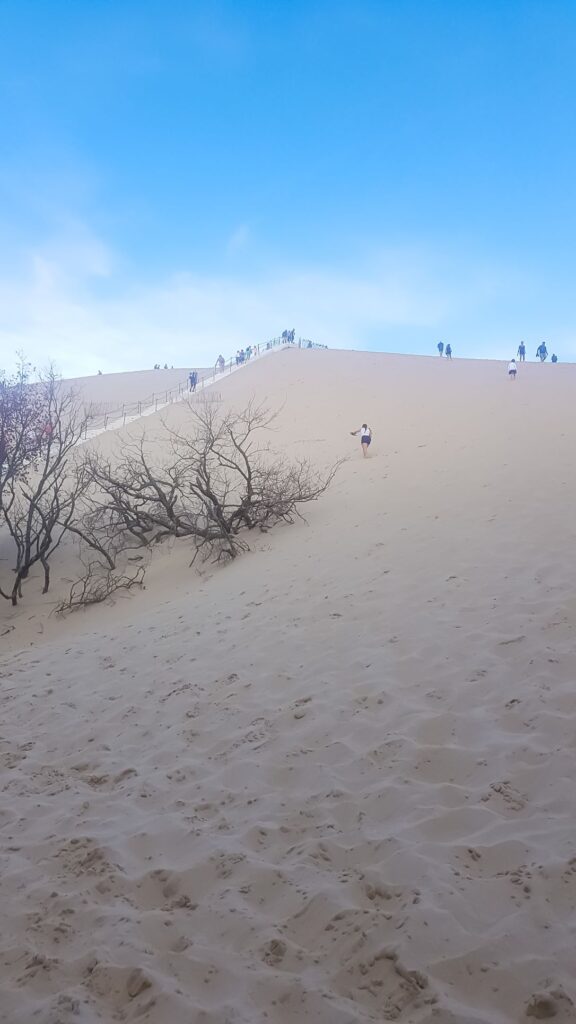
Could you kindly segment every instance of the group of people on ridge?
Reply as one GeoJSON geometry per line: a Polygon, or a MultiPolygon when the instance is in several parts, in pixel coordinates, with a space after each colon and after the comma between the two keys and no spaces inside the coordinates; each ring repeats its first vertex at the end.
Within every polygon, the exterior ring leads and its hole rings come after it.
{"type": "MultiPolygon", "coordinates": [[[[548,355],[548,351],[545,343],[543,341],[538,347],[536,351],[536,358],[539,358],[541,362],[545,361],[548,355]]],[[[517,367],[516,359],[512,359],[508,365],[508,374],[510,379],[516,379],[517,367]]],[[[525,362],[526,352],[525,342],[521,341],[517,353],[519,362],[525,362]]],[[[555,365],[558,361],[558,357],[554,352],[551,357],[551,362],[555,365]]]]}
{"type": "Polygon", "coordinates": [[[237,351],[236,358],[236,365],[242,365],[244,362],[249,361],[253,354],[258,354],[258,346],[247,346],[246,349],[242,349],[237,351]]]}
{"type": "MultiPolygon", "coordinates": [[[[438,352],[441,357],[445,355],[448,359],[452,359],[452,349],[449,342],[445,347],[443,342],[438,342],[437,347],[438,352]]],[[[538,347],[536,351],[536,358],[543,362],[547,359],[548,351],[545,343],[543,342],[538,347]]],[[[517,354],[519,362],[524,362],[526,355],[526,347],[524,342],[522,341],[519,346],[517,354]]],[[[558,358],[556,354],[552,354],[551,359],[551,363],[558,363],[558,358]]],[[[517,361],[511,360],[515,363],[517,361]]]]}
{"type": "MultiPolygon", "coordinates": [[[[535,354],[536,358],[539,358],[542,363],[547,359],[548,353],[546,344],[543,341],[538,347],[535,354]]],[[[521,340],[517,354],[520,362],[525,362],[526,348],[525,343],[521,340]]],[[[557,355],[553,353],[551,357],[551,362],[557,363],[558,359],[557,355]]]]}

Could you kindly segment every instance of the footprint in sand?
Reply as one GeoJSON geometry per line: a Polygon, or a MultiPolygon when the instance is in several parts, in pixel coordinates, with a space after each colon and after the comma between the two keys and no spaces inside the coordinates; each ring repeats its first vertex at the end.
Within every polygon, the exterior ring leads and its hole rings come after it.
{"type": "Polygon", "coordinates": [[[490,791],[481,797],[482,803],[488,803],[500,800],[510,811],[517,812],[523,810],[526,805],[526,797],[513,787],[508,780],[490,784],[490,791]]]}
{"type": "Polygon", "coordinates": [[[527,1004],[525,1012],[526,1016],[541,1020],[555,1018],[559,1024],[572,1024],[576,1019],[576,1010],[573,1002],[567,994],[560,989],[546,991],[534,993],[527,1004]]]}
{"type": "Polygon", "coordinates": [[[380,1019],[396,1020],[405,1019],[412,1019],[411,1013],[419,1007],[435,1003],[437,997],[428,991],[428,979],[419,971],[406,969],[400,962],[395,951],[383,950],[369,959],[356,958],[337,974],[334,983],[335,990],[355,1003],[368,1008],[372,1012],[377,1011],[380,1019]]]}

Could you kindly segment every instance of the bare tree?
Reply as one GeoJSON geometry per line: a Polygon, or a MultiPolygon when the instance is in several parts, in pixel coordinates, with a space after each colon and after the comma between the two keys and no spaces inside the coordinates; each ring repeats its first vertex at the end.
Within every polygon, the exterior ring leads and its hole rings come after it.
{"type": "Polygon", "coordinates": [[[31,364],[26,361],[24,355],[20,353],[16,373],[10,378],[0,371],[0,506],[5,485],[9,480],[25,476],[28,468],[38,453],[39,439],[45,426],[49,422],[48,397],[44,388],[32,383],[31,379],[33,371],[31,364]]]}
{"type": "Polygon", "coordinates": [[[57,610],[63,611],[104,600],[117,591],[142,585],[146,567],[133,568],[130,552],[146,550],[168,538],[191,540],[191,559],[213,557],[216,561],[232,559],[248,548],[248,534],[255,530],[266,531],[279,523],[293,523],[305,504],[318,499],[331,484],[339,463],[321,473],[306,460],[291,461],[271,449],[269,439],[275,416],[253,402],[240,412],[223,413],[208,402],[188,406],[189,422],[183,430],[165,425],[166,439],[159,445],[144,437],[123,444],[121,456],[113,461],[92,448],[75,452],[75,446],[85,433],[90,413],[83,411],[73,395],[51,373],[29,393],[18,381],[3,406],[0,384],[0,434],[2,463],[0,469],[0,519],[9,533],[15,549],[14,571],[9,585],[0,581],[0,595],[16,605],[23,594],[23,583],[36,563],[43,567],[43,594],[49,590],[51,558],[66,536],[78,539],[84,571],[57,610]]]}
{"type": "Polygon", "coordinates": [[[265,407],[251,403],[241,412],[222,413],[206,402],[199,406],[189,406],[191,429],[185,432],[166,426],[169,443],[169,457],[159,457],[152,443],[142,438],[124,447],[121,460],[114,462],[92,453],[87,458],[87,471],[102,498],[98,498],[90,516],[85,517],[95,536],[118,546],[144,546],[159,542],[168,537],[190,537],[194,546],[192,561],[199,555],[231,560],[248,547],[246,533],[255,529],[266,531],[279,522],[292,523],[301,513],[301,506],[319,498],[330,484],[338,468],[338,463],[324,473],[314,469],[308,460],[289,461],[272,451],[265,439],[275,417],[265,407]]]}
{"type": "Polygon", "coordinates": [[[40,562],[44,575],[43,593],[47,593],[50,583],[50,558],[75,520],[79,500],[90,481],[79,461],[72,457],[73,450],[88,424],[86,414],[80,412],[74,395],[50,371],[45,379],[34,385],[27,385],[32,391],[21,390],[16,415],[8,402],[8,414],[0,418],[4,425],[4,457],[0,478],[0,513],[15,546],[14,574],[11,587],[0,586],[0,595],[15,605],[22,596],[22,584],[35,564],[40,562]]]}

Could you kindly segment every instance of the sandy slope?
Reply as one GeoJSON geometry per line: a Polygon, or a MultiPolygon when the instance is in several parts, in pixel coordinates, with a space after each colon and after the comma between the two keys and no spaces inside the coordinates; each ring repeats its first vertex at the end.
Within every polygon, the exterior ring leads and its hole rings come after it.
{"type": "MultiPolygon", "coordinates": [[[[575,538],[574,407],[576,367],[528,365],[511,384],[502,365],[347,353],[288,351],[234,375],[221,387],[224,400],[240,404],[253,392],[283,406],[275,442],[290,454],[308,453],[320,465],[350,453],[329,495],[307,511],[307,522],[256,539],[253,552],[225,570],[189,571],[181,547],[162,554],[141,597],[61,624],[45,623],[36,605],[14,621],[17,648],[2,659],[2,736],[0,1018],[10,1024],[127,1021],[179,1024],[413,1022],[518,1024],[527,1014],[574,1022],[576,722],[576,588],[571,555],[575,538]],[[367,417],[376,435],[369,461],[349,435],[367,417]]],[[[167,414],[180,422],[185,410],[174,406],[167,414]]]]}
{"type": "MultiPolygon", "coordinates": [[[[87,405],[93,404],[97,407],[118,409],[125,403],[128,407],[134,403],[144,402],[153,395],[161,396],[167,392],[176,391],[179,386],[187,387],[190,369],[177,368],[165,370],[146,370],[127,373],[114,373],[67,379],[65,384],[81,397],[87,405]]],[[[212,371],[200,370],[201,375],[212,371]]]]}

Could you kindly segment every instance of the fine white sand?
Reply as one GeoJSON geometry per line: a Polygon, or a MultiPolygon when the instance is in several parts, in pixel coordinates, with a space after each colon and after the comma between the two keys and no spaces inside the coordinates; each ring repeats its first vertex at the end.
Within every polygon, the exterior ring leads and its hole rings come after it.
{"type": "MultiPolygon", "coordinates": [[[[553,1016],[558,1024],[576,1021],[574,951],[576,928],[576,647],[574,409],[576,366],[526,365],[510,383],[505,364],[318,351],[287,351],[249,366],[218,385],[225,404],[242,405],[253,393],[281,406],[273,443],[288,455],[308,455],[320,466],[349,454],[327,496],[306,510],[307,521],[254,538],[251,552],[228,567],[191,570],[186,546],[166,547],[154,561],[145,593],[60,621],[46,617],[68,572],[65,551],[48,598],[28,597],[16,614],[1,608],[5,650],[1,667],[0,1019],[8,1024],[138,1021],[160,1024],[351,1024],[394,1020],[410,1024],[510,1024],[553,1016]],[[349,433],[366,419],[375,433],[369,460],[349,433]]],[[[186,409],[175,405],[165,415],[184,424],[186,409]]],[[[112,446],[126,435],[107,435],[93,442],[112,446]]],[[[159,415],[145,425],[162,436],[159,415]]]]}

